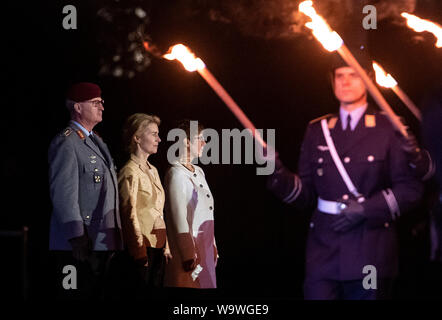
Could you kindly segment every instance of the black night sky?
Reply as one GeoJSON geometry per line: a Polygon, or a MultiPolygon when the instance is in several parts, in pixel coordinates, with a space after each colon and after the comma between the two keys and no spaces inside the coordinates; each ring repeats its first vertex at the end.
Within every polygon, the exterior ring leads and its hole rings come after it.
{"type": "MultiPolygon", "coordinates": [[[[184,43],[203,59],[210,70],[257,127],[276,129],[276,147],[284,163],[292,170],[296,170],[300,145],[309,120],[337,110],[338,105],[332,94],[328,73],[329,55],[306,30],[301,34],[290,36],[257,35],[249,32],[233,19],[228,23],[211,18],[210,10],[222,8],[218,1],[53,1],[13,2],[2,10],[7,17],[2,47],[4,64],[2,106],[3,146],[1,172],[3,208],[0,230],[16,230],[29,226],[29,288],[31,297],[36,297],[44,286],[47,267],[49,217],[51,212],[48,184],[47,152],[50,140],[67,124],[68,114],[64,106],[65,93],[70,84],[79,81],[96,82],[102,87],[105,102],[104,121],[95,128],[107,143],[119,168],[126,160],[121,143],[121,129],[124,120],[135,111],[158,115],[162,121],[160,128],[162,141],[158,154],[149,158],[163,176],[167,167],[167,132],[177,120],[184,118],[194,119],[215,130],[242,128],[239,122],[198,74],[185,71],[179,63],[152,58],[149,65],[129,78],[100,73],[102,67],[113,55],[112,49],[124,45],[127,27],[134,23],[134,16],[120,14],[110,23],[105,23],[97,13],[101,8],[142,7],[147,13],[149,20],[144,31],[158,47],[164,50],[175,43],[184,43]],[[65,30],[62,25],[63,17],[62,8],[68,4],[75,5],[78,16],[78,30],[65,30]]],[[[215,229],[220,255],[217,271],[219,290],[245,297],[283,297],[301,299],[304,261],[304,249],[309,219],[309,212],[299,212],[280,203],[265,187],[265,177],[255,175],[256,165],[224,165],[202,165],[215,199],[215,229]]],[[[442,49],[435,48],[432,34],[417,34],[389,17],[378,22],[377,30],[366,31],[371,55],[397,79],[402,89],[419,105],[424,97],[442,80],[442,49]]],[[[425,269],[425,236],[411,241],[404,226],[402,280],[397,297],[416,297],[423,284],[416,281],[425,269]]],[[[2,259],[2,281],[13,296],[21,296],[20,239],[1,237],[1,248],[9,254],[2,259]]],[[[414,14],[442,23],[442,1],[417,1],[414,14]]],[[[419,123],[391,92],[381,90],[396,112],[405,118],[415,133],[419,136],[419,123]]],[[[285,20],[269,21],[269,28],[284,28],[285,20]]],[[[246,7],[251,1],[239,1],[246,7]]],[[[251,6],[251,16],[257,8],[251,6]]]]}

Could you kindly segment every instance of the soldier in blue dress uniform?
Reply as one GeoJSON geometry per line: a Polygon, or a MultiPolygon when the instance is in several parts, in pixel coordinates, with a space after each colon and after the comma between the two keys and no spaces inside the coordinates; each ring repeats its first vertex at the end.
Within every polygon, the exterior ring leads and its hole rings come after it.
{"type": "Polygon", "coordinates": [[[403,140],[385,115],[367,102],[367,90],[362,80],[354,70],[339,59],[333,68],[333,89],[340,106],[338,113],[326,115],[309,123],[302,145],[297,175],[287,170],[276,156],[276,170],[267,183],[269,188],[285,203],[300,207],[311,206],[317,207],[312,214],[307,242],[304,293],[305,299],[377,299],[388,298],[391,293],[391,285],[398,272],[398,252],[395,225],[396,220],[417,204],[422,194],[422,185],[410,166],[409,158],[404,150],[403,140]],[[327,130],[330,134],[339,158],[350,180],[344,181],[343,173],[338,170],[325,137],[327,130]],[[348,189],[351,182],[355,189],[348,189]]]}

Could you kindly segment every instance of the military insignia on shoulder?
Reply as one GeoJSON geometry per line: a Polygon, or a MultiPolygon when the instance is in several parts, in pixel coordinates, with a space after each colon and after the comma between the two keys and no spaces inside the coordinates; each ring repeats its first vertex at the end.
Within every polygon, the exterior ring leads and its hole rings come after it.
{"type": "Polygon", "coordinates": [[[310,121],[309,124],[313,124],[314,123],[319,122],[323,119],[325,119],[333,116],[333,114],[326,114],[326,115],[316,118],[310,121]]]}
{"type": "Polygon", "coordinates": [[[339,117],[333,116],[335,117],[330,118],[328,122],[328,125],[329,129],[334,129],[335,126],[337,122],[338,118],[339,117]]]}
{"type": "Polygon", "coordinates": [[[68,136],[72,133],[72,129],[71,128],[67,128],[63,131],[63,135],[67,137],[68,136]]]}
{"type": "Polygon", "coordinates": [[[76,130],[76,132],[80,138],[80,139],[84,140],[85,138],[85,137],[84,133],[80,130],[76,130]]]}
{"type": "Polygon", "coordinates": [[[368,127],[376,127],[376,119],[375,115],[371,115],[367,114],[365,116],[365,126],[368,127]]]}

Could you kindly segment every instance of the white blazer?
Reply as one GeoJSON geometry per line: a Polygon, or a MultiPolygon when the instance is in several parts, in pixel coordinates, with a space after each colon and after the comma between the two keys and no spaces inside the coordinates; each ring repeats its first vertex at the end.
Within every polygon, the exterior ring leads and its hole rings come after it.
{"type": "Polygon", "coordinates": [[[166,227],[170,249],[173,259],[166,265],[165,280],[165,286],[203,288],[216,288],[216,277],[215,270],[217,254],[214,232],[214,200],[203,171],[199,166],[194,165],[195,173],[189,170],[179,162],[174,162],[167,172],[165,180],[166,201],[165,214],[166,227]],[[194,282],[191,276],[191,272],[185,272],[182,266],[182,262],[195,257],[203,269],[194,282]]]}

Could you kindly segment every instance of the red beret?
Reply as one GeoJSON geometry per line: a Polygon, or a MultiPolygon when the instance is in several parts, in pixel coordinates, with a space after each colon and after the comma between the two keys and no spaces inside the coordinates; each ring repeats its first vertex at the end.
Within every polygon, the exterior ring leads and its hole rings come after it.
{"type": "Polygon", "coordinates": [[[77,83],[71,86],[68,91],[67,94],[67,99],[77,102],[80,102],[89,100],[97,97],[101,97],[101,90],[99,86],[93,83],[83,82],[79,83],[77,83]]]}

